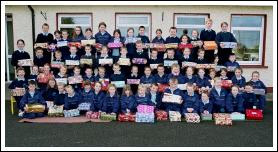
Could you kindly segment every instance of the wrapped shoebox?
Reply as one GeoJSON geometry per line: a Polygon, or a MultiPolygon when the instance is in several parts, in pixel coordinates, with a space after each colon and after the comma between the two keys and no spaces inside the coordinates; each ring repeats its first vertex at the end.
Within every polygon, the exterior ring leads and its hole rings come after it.
{"type": "Polygon", "coordinates": [[[130,62],[130,58],[119,58],[119,62],[118,60],[119,65],[130,65],[131,63],[130,62]]]}
{"type": "Polygon", "coordinates": [[[107,65],[108,64],[113,64],[113,59],[111,58],[107,59],[99,59],[99,64],[107,65]]]}
{"type": "Polygon", "coordinates": [[[68,80],[69,84],[79,84],[83,82],[83,80],[82,76],[70,76],[72,77],[68,77],[68,80]]]}
{"type": "Polygon", "coordinates": [[[22,66],[33,66],[33,60],[31,59],[21,59],[23,60],[18,60],[18,64],[20,64],[22,66]]]}
{"type": "Polygon", "coordinates": [[[64,65],[64,62],[52,61],[51,64],[51,68],[61,68],[62,65],[64,65]]]}
{"type": "Polygon", "coordinates": [[[45,111],[45,105],[39,104],[40,103],[37,103],[33,104],[26,104],[26,111],[24,112],[29,113],[41,113],[45,111]]]}
{"type": "Polygon", "coordinates": [[[114,115],[110,114],[102,113],[100,115],[100,119],[103,120],[109,120],[113,121],[114,120],[118,120],[116,118],[116,114],[112,114],[114,115]]]}
{"type": "Polygon", "coordinates": [[[162,102],[170,103],[174,103],[181,104],[182,103],[181,99],[182,101],[182,97],[178,95],[168,93],[164,93],[162,100],[162,102]]]}
{"type": "Polygon", "coordinates": [[[168,87],[169,89],[169,85],[167,84],[158,84],[158,88],[159,92],[164,92],[168,87]]]}
{"type": "Polygon", "coordinates": [[[68,80],[67,78],[55,78],[57,84],[62,83],[66,85],[68,80]]]}
{"type": "Polygon", "coordinates": [[[168,113],[167,112],[162,110],[159,110],[155,112],[156,120],[168,120],[168,113]]]}
{"type": "Polygon", "coordinates": [[[150,64],[150,67],[152,70],[157,69],[157,68],[159,64],[150,64]]]}
{"type": "Polygon", "coordinates": [[[234,120],[239,121],[244,121],[245,119],[245,114],[237,113],[239,112],[233,112],[235,113],[231,113],[231,117],[234,122],[234,120]]]}
{"type": "Polygon", "coordinates": [[[212,120],[212,114],[203,114],[202,112],[201,117],[202,121],[208,121],[212,120]]]}
{"type": "Polygon", "coordinates": [[[80,111],[77,109],[73,109],[71,110],[65,110],[63,111],[64,115],[64,117],[75,117],[80,115],[80,111]]]}
{"type": "Polygon", "coordinates": [[[127,84],[140,84],[140,79],[127,79],[127,84]]]}
{"type": "Polygon", "coordinates": [[[157,50],[159,52],[164,52],[166,48],[165,49],[165,44],[161,43],[154,43],[153,46],[153,48],[157,50]]]}
{"type": "Polygon", "coordinates": [[[35,50],[37,47],[40,47],[44,49],[48,48],[48,43],[36,43],[34,46],[35,50]]]}
{"type": "Polygon", "coordinates": [[[231,88],[233,84],[231,80],[221,80],[221,86],[226,89],[227,89],[231,88]]]}
{"type": "Polygon", "coordinates": [[[113,84],[117,87],[115,88],[124,88],[125,84],[125,81],[111,81],[111,84],[113,84]]]}
{"type": "Polygon", "coordinates": [[[64,47],[68,46],[68,41],[58,41],[57,43],[57,47],[64,47]]]}
{"type": "Polygon", "coordinates": [[[38,78],[37,78],[39,83],[48,83],[48,82],[50,78],[50,77],[45,75],[44,73],[40,73],[38,76],[38,78]]]}
{"type": "Polygon", "coordinates": [[[219,43],[224,45],[223,49],[224,48],[236,48],[237,47],[237,43],[235,42],[221,42],[219,43]]]}
{"type": "Polygon", "coordinates": [[[81,103],[79,104],[77,109],[81,111],[81,110],[86,111],[90,110],[91,104],[92,103],[81,103]]]}
{"type": "Polygon", "coordinates": [[[65,60],[65,65],[74,65],[72,66],[80,65],[80,61],[78,60],[65,60]]]}
{"type": "Polygon", "coordinates": [[[263,120],[263,115],[262,110],[256,109],[246,109],[246,119],[249,120],[263,120]]]}
{"type": "Polygon", "coordinates": [[[198,64],[194,62],[190,62],[184,61],[183,63],[182,61],[182,66],[185,67],[196,67],[197,65],[198,64]]]}
{"type": "Polygon", "coordinates": [[[99,112],[95,112],[89,111],[87,112],[86,113],[86,117],[89,119],[99,119],[100,117],[100,113],[99,112]]]}
{"type": "Polygon", "coordinates": [[[48,112],[48,116],[53,117],[63,117],[64,116],[63,109],[63,105],[59,106],[54,105],[54,106],[49,107],[48,112]]]}
{"type": "Polygon", "coordinates": [[[49,108],[54,106],[54,102],[52,101],[46,101],[47,107],[48,108],[49,108]]]}
{"type": "Polygon", "coordinates": [[[112,42],[108,43],[108,48],[114,49],[117,48],[121,48],[123,46],[121,42],[112,42]]]}
{"type": "Polygon", "coordinates": [[[213,50],[217,49],[217,45],[215,41],[204,41],[204,48],[207,50],[213,50]]]}
{"type": "Polygon", "coordinates": [[[176,60],[164,60],[164,63],[163,63],[165,67],[170,67],[174,64],[178,64],[178,61],[176,60]]]}
{"type": "Polygon", "coordinates": [[[80,59],[80,64],[92,65],[93,61],[92,59],[80,59]]]}
{"type": "Polygon", "coordinates": [[[181,121],[181,116],[180,112],[176,111],[169,111],[169,118],[171,122],[176,121],[181,121]]]}
{"type": "Polygon", "coordinates": [[[119,114],[118,117],[118,121],[123,122],[135,122],[136,116],[137,115],[133,114],[129,113],[131,114],[119,114]]]}
{"type": "Polygon", "coordinates": [[[165,46],[166,49],[170,48],[177,49],[178,47],[178,43],[169,43],[165,44],[165,46]]]}
{"type": "Polygon", "coordinates": [[[189,44],[180,44],[179,43],[178,48],[183,51],[185,48],[189,48],[189,49],[193,48],[193,46],[190,42],[189,44]]]}
{"type": "Polygon", "coordinates": [[[154,123],[154,113],[143,113],[137,112],[136,114],[136,118],[135,122],[141,122],[150,123],[154,123]]]}
{"type": "Polygon", "coordinates": [[[103,46],[101,43],[97,43],[96,42],[95,47],[97,50],[98,51],[100,51],[103,46]]]}
{"type": "Polygon", "coordinates": [[[134,64],[146,64],[143,62],[147,59],[143,58],[133,58],[132,60],[134,64]]]}
{"type": "Polygon", "coordinates": [[[200,116],[196,113],[186,113],[185,116],[186,122],[189,123],[200,123],[200,116]]]}
{"type": "Polygon", "coordinates": [[[95,43],[95,39],[91,40],[81,40],[81,44],[82,46],[86,46],[87,44],[91,45],[95,45],[96,41],[95,43]]]}
{"type": "Polygon", "coordinates": [[[230,114],[222,113],[216,113],[215,115],[214,113],[215,124],[218,125],[226,125],[231,126],[232,124],[232,119],[230,114]]]}
{"type": "Polygon", "coordinates": [[[254,94],[259,95],[265,95],[265,89],[253,89],[254,94]]]}
{"type": "Polygon", "coordinates": [[[26,92],[25,88],[15,88],[17,89],[12,89],[11,91],[11,95],[15,97],[18,96],[23,96],[26,92]]]}
{"type": "Polygon", "coordinates": [[[137,112],[142,113],[153,113],[154,111],[154,106],[142,105],[138,105],[137,108],[137,112]]]}

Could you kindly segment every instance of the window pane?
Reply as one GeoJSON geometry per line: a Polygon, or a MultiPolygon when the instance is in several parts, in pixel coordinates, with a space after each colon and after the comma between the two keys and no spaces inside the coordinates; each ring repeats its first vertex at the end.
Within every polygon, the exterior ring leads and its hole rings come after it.
{"type": "Polygon", "coordinates": [[[89,17],[61,17],[61,24],[90,24],[90,22],[91,22],[89,17]]]}
{"type": "Polygon", "coordinates": [[[237,60],[242,61],[259,61],[259,57],[260,39],[260,31],[248,31],[238,30],[234,30],[233,32],[235,36],[235,37],[238,41],[238,46],[240,47],[236,51],[237,60]]]}
{"type": "MultiPolygon", "coordinates": [[[[122,36],[126,37],[127,35],[127,29],[130,27],[117,27],[120,29],[121,33],[122,36]]],[[[137,36],[138,36],[138,28],[140,27],[133,27],[135,31],[134,30],[134,35],[137,36]]],[[[149,27],[145,27],[145,35],[150,36],[149,33],[149,27]]]]}
{"type": "Polygon", "coordinates": [[[190,17],[177,17],[177,24],[180,25],[178,24],[183,25],[185,24],[190,25],[204,25],[205,23],[205,18],[190,17]]]}
{"type": "Polygon", "coordinates": [[[133,16],[135,17],[119,17],[119,21],[118,24],[145,24],[143,25],[149,24],[148,21],[148,17],[137,17],[133,16]]]}
{"type": "MultiPolygon", "coordinates": [[[[199,33],[200,35],[200,33],[203,28],[185,28],[188,30],[188,34],[191,38],[192,37],[191,34],[193,29],[197,29],[199,33]]],[[[184,28],[177,28],[177,36],[180,37],[183,33],[184,28]]]]}
{"type": "Polygon", "coordinates": [[[232,19],[232,26],[235,27],[262,27],[262,16],[233,16],[232,19]]]}

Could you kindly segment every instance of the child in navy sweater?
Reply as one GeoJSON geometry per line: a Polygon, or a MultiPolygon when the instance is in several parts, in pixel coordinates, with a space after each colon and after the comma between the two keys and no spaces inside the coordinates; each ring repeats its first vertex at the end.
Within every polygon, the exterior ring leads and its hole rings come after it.
{"type": "MultiPolygon", "coordinates": [[[[110,41],[112,43],[119,43],[123,44],[125,42],[125,38],[121,36],[121,33],[119,29],[116,29],[115,31],[114,29],[113,36],[110,41]]],[[[120,48],[113,48],[112,50],[111,48],[111,53],[110,53],[113,58],[115,59],[119,57],[120,55],[120,48]]]]}
{"type": "Polygon", "coordinates": [[[231,88],[231,93],[228,94],[226,98],[226,108],[227,112],[231,113],[233,112],[237,112],[244,113],[244,107],[243,102],[244,104],[244,99],[240,93],[239,95],[239,87],[235,85],[231,88]]]}
{"type": "Polygon", "coordinates": [[[135,41],[130,41],[128,40],[133,40],[135,39],[134,32],[134,28],[131,27],[127,29],[127,34],[125,44],[128,52],[128,56],[132,57],[135,53],[136,51],[136,46],[135,41]]]}
{"type": "Polygon", "coordinates": [[[128,56],[128,52],[126,46],[125,48],[124,46],[120,48],[120,55],[119,57],[115,59],[115,63],[116,63],[120,64],[121,70],[123,71],[121,71],[125,76],[129,75],[131,68],[130,56],[128,56]],[[122,59],[130,60],[129,61],[127,65],[125,64],[126,65],[121,65],[120,62],[121,58],[122,59]]]}
{"type": "Polygon", "coordinates": [[[200,48],[202,48],[203,43],[202,42],[198,36],[199,36],[199,34],[198,30],[194,29],[193,29],[191,34],[192,38],[191,36],[191,42],[197,41],[201,42],[199,44],[193,43],[193,46],[191,54],[193,60],[195,61],[197,58],[197,53],[200,48]]]}
{"type": "Polygon", "coordinates": [[[118,95],[116,90],[117,90],[116,86],[113,84],[109,84],[108,89],[108,91],[106,95],[103,100],[102,107],[102,112],[104,112],[110,114],[118,114],[119,110],[119,106],[120,102],[119,99],[119,95],[118,95]]]}
{"type": "Polygon", "coordinates": [[[165,72],[165,70],[164,66],[161,64],[160,63],[157,67],[157,69],[158,73],[154,75],[154,79],[155,83],[163,84],[167,84],[168,83],[167,78],[167,74],[165,74],[164,70],[165,72]]]}
{"type": "Polygon", "coordinates": [[[46,101],[54,101],[58,93],[57,86],[56,82],[54,78],[50,78],[52,79],[49,79],[46,90],[42,93],[43,96],[46,101]]]}
{"type": "Polygon", "coordinates": [[[151,85],[149,95],[149,97],[151,101],[153,106],[155,106],[155,108],[156,110],[161,109],[165,109],[164,104],[162,104],[162,97],[161,93],[158,92],[158,84],[154,83],[152,84],[151,85]]]}
{"type": "MultiPolygon", "coordinates": [[[[131,73],[127,78],[127,79],[131,79],[138,80],[140,81],[140,77],[138,73],[138,67],[134,65],[131,67],[131,73]]],[[[138,84],[131,84],[130,83],[133,94],[136,94],[138,89],[138,84]]]]}
{"type": "Polygon", "coordinates": [[[136,95],[135,96],[136,103],[137,107],[139,105],[152,105],[152,104],[151,100],[147,94],[146,90],[148,89],[143,85],[141,83],[138,87],[138,90],[136,95]]]}
{"type": "Polygon", "coordinates": [[[95,76],[94,80],[96,81],[94,82],[99,81],[102,79],[109,79],[108,75],[106,73],[106,69],[103,67],[99,67],[98,70],[98,74],[99,75],[95,76]]]}
{"type": "Polygon", "coordinates": [[[52,65],[54,61],[56,64],[64,65],[64,60],[62,59],[62,55],[61,51],[57,50],[56,50],[54,54],[54,58],[51,63],[51,71],[53,71],[53,74],[56,75],[59,73],[59,68],[62,68],[60,67],[53,67],[52,65]]]}
{"type": "Polygon", "coordinates": [[[35,54],[33,62],[34,62],[34,65],[37,65],[39,67],[43,67],[44,65],[44,64],[48,63],[46,58],[43,54],[43,49],[41,47],[37,47],[35,50],[35,54]]]}
{"type": "MultiPolygon", "coordinates": [[[[77,47],[75,46],[70,46],[70,54],[66,57],[65,58],[66,63],[68,59],[70,62],[70,60],[75,61],[80,61],[80,57],[76,54],[77,50],[77,47]]],[[[68,69],[67,67],[68,71],[68,74],[71,75],[73,74],[73,67],[74,69],[75,65],[68,65],[68,69]]]]}
{"type": "Polygon", "coordinates": [[[170,72],[171,74],[171,64],[170,66],[166,65],[165,66],[165,61],[169,61],[176,62],[178,64],[179,63],[178,60],[179,62],[178,58],[179,60],[178,56],[176,56],[175,50],[171,48],[170,48],[166,50],[166,58],[164,58],[165,73],[169,74],[170,72]]]}
{"type": "Polygon", "coordinates": [[[147,66],[144,68],[144,72],[145,76],[144,74],[140,79],[140,83],[143,84],[150,84],[154,83],[155,80],[154,79],[153,75],[151,73],[151,68],[147,66]]]}
{"type": "Polygon", "coordinates": [[[105,64],[101,64],[99,63],[100,59],[112,59],[113,61],[113,58],[109,56],[108,52],[108,48],[106,46],[102,46],[101,51],[101,52],[100,56],[98,56],[95,62],[96,63],[95,66],[97,67],[101,66],[105,67],[107,75],[113,74],[112,73],[112,64],[114,63],[105,64]]]}
{"type": "MultiPolygon", "coordinates": [[[[178,43],[179,44],[180,43],[180,39],[178,38],[176,34],[177,34],[177,28],[175,27],[171,27],[169,31],[170,35],[170,36],[167,37],[165,41],[166,45],[168,43],[178,43]]],[[[175,54],[179,56],[182,54],[176,50],[175,49],[175,54]]]]}
{"type": "Polygon", "coordinates": [[[55,74],[55,78],[67,78],[68,77],[67,74],[67,66],[66,65],[62,65],[59,70],[59,72],[56,76],[55,74]]]}
{"type": "Polygon", "coordinates": [[[173,64],[171,67],[171,73],[169,74],[168,75],[167,81],[169,82],[171,78],[176,78],[178,80],[178,84],[184,84],[185,82],[185,78],[180,72],[180,66],[177,64],[173,64]]]}
{"type": "Polygon", "coordinates": [[[119,112],[126,114],[131,113],[135,113],[136,111],[136,103],[135,98],[132,92],[131,87],[130,85],[126,85],[123,89],[123,90],[121,98],[121,111],[119,112]]]}
{"type": "Polygon", "coordinates": [[[192,83],[195,87],[196,85],[197,78],[194,74],[194,68],[192,67],[187,67],[185,77],[185,83],[192,83]]]}
{"type": "Polygon", "coordinates": [[[20,113],[19,116],[23,115],[23,118],[26,118],[33,119],[37,117],[43,117],[44,115],[44,113],[43,112],[37,113],[27,113],[26,110],[27,110],[26,108],[27,104],[40,104],[44,106],[46,106],[46,103],[40,92],[37,90],[36,89],[36,82],[32,80],[28,82],[28,90],[25,94],[20,101],[20,110],[25,112],[20,113]]]}
{"type": "Polygon", "coordinates": [[[143,49],[143,45],[141,40],[138,40],[136,43],[136,49],[137,49],[135,53],[134,53],[132,57],[132,61],[133,65],[137,65],[138,67],[139,72],[138,72],[141,77],[143,74],[145,65],[148,63],[149,55],[148,57],[147,51],[146,53],[143,49]],[[138,59],[142,59],[143,61],[144,62],[139,62],[139,63],[135,60],[138,59]]]}
{"type": "Polygon", "coordinates": [[[189,113],[197,113],[198,111],[198,104],[199,98],[198,94],[194,93],[194,85],[192,83],[188,83],[186,89],[187,87],[187,90],[185,94],[184,95],[183,99],[184,101],[182,105],[182,114],[189,113]]]}
{"type": "Polygon", "coordinates": [[[242,95],[244,100],[244,109],[253,109],[255,107],[261,110],[264,110],[260,107],[259,102],[256,97],[256,96],[253,91],[253,87],[251,83],[247,82],[249,83],[246,83],[245,87],[245,91],[242,95]]]}
{"type": "Polygon", "coordinates": [[[198,108],[199,106],[199,113],[202,114],[212,114],[213,104],[209,97],[210,95],[209,96],[209,91],[205,90],[207,91],[202,91],[201,94],[201,99],[197,102],[199,102],[198,108]]]}
{"type": "Polygon", "coordinates": [[[93,90],[91,88],[91,82],[89,80],[85,80],[84,83],[84,88],[82,92],[81,91],[82,101],[79,102],[79,104],[83,103],[87,103],[91,105],[93,103],[94,95],[93,90]]]}
{"type": "Polygon", "coordinates": [[[106,27],[107,27],[105,23],[104,22],[100,22],[98,27],[99,31],[99,32],[95,34],[96,43],[99,43],[103,45],[107,45],[108,43],[111,39],[111,35],[106,31],[106,27]]]}
{"type": "Polygon", "coordinates": [[[101,92],[102,84],[99,82],[95,82],[94,85],[93,93],[94,95],[92,100],[91,98],[92,102],[91,107],[90,106],[91,111],[95,112],[99,112],[101,111],[102,103],[103,100],[105,96],[105,94],[102,90],[101,92]]]}
{"type": "MultiPolygon", "coordinates": [[[[119,64],[118,63],[114,63],[116,64],[113,64],[113,69],[114,73],[112,75],[111,73],[110,80],[111,81],[125,81],[126,79],[125,75],[121,72],[121,69],[119,64]]],[[[121,88],[117,88],[117,92],[122,92],[123,89],[121,88]]]]}
{"type": "Polygon", "coordinates": [[[33,65],[31,68],[31,73],[29,77],[28,76],[28,80],[32,80],[37,81],[37,77],[39,73],[39,69],[37,65],[33,65]]]}
{"type": "Polygon", "coordinates": [[[196,86],[199,88],[201,88],[201,90],[205,90],[205,89],[207,90],[212,87],[209,81],[209,80],[205,75],[205,69],[200,68],[199,70],[198,68],[198,75],[196,81],[196,86]]]}
{"type": "Polygon", "coordinates": [[[242,76],[242,69],[240,68],[236,68],[235,70],[235,74],[232,78],[232,80],[231,78],[233,84],[238,86],[240,91],[243,91],[244,89],[244,88],[246,81],[245,77],[242,76]]]}
{"type": "Polygon", "coordinates": [[[154,67],[159,64],[163,64],[163,58],[158,58],[158,51],[155,49],[153,49],[152,48],[150,57],[149,62],[150,66],[152,69],[152,73],[155,74],[157,73],[157,67],[154,67]]]}
{"type": "Polygon", "coordinates": [[[63,83],[59,83],[57,84],[58,92],[58,93],[54,100],[54,105],[61,106],[59,105],[64,105],[65,103],[64,98],[65,100],[65,84],[63,83]]]}
{"type": "Polygon", "coordinates": [[[225,89],[221,88],[221,79],[218,77],[217,77],[214,79],[215,83],[214,81],[214,86],[211,90],[210,94],[210,98],[213,102],[213,113],[224,113],[225,111],[225,103],[227,92],[225,89]]]}
{"type": "MultiPolygon", "coordinates": [[[[63,30],[62,33],[62,37],[58,42],[57,40],[57,44],[62,43],[67,43],[71,42],[71,39],[68,38],[69,35],[67,30],[63,30]]],[[[58,48],[62,53],[62,59],[66,60],[66,59],[70,54],[69,50],[71,49],[67,46],[59,46],[58,48]]]]}
{"type": "Polygon", "coordinates": [[[77,109],[79,104],[82,100],[82,96],[77,92],[76,93],[71,85],[67,85],[66,88],[67,95],[66,93],[64,101],[65,101],[64,107],[64,110],[68,110],[77,109]]]}
{"type": "Polygon", "coordinates": [[[236,57],[237,56],[233,53],[231,53],[229,57],[229,61],[228,61],[223,65],[226,66],[228,71],[227,75],[230,80],[234,75],[235,74],[234,72],[235,68],[239,68],[240,67],[239,63],[235,61],[236,57]]]}
{"type": "Polygon", "coordinates": [[[199,49],[198,52],[198,56],[196,60],[194,61],[198,64],[205,64],[209,63],[205,57],[205,50],[203,49],[199,49]]]}
{"type": "Polygon", "coordinates": [[[156,32],[156,36],[152,41],[152,43],[160,43],[164,44],[165,42],[165,41],[162,36],[162,30],[161,29],[157,29],[156,32]]]}
{"type": "Polygon", "coordinates": [[[91,45],[87,44],[85,47],[85,54],[80,57],[80,61],[82,59],[90,60],[91,61],[91,65],[90,63],[84,63],[84,64],[82,63],[80,64],[82,75],[87,67],[92,67],[93,62],[94,58],[94,54],[93,56],[92,51],[91,45]]]}
{"type": "Polygon", "coordinates": [[[94,82],[94,78],[92,69],[93,68],[87,67],[85,71],[85,74],[83,78],[83,81],[88,80],[92,83],[94,82]]]}

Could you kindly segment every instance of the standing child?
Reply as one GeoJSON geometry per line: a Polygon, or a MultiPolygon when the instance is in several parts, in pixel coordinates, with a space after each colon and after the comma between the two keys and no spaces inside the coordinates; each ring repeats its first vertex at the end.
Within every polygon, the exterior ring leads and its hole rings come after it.
{"type": "Polygon", "coordinates": [[[205,90],[207,91],[202,91],[201,94],[201,99],[199,101],[199,106],[198,104],[199,109],[199,113],[202,114],[212,114],[213,103],[212,102],[209,97],[210,96],[209,91],[205,90]]]}
{"type": "Polygon", "coordinates": [[[62,35],[61,31],[57,30],[55,30],[54,33],[54,40],[52,42],[53,44],[57,44],[57,42],[61,40],[61,35],[62,35]]]}
{"type": "Polygon", "coordinates": [[[37,89],[36,91],[36,82],[32,80],[28,82],[28,90],[25,94],[20,101],[20,110],[22,111],[19,115],[19,116],[23,116],[23,118],[33,119],[37,117],[43,117],[44,115],[44,113],[27,113],[26,110],[27,110],[26,108],[27,104],[41,104],[45,106],[46,106],[46,103],[41,94],[37,89]]]}
{"type": "Polygon", "coordinates": [[[132,57],[132,62],[133,64],[138,66],[139,74],[141,77],[143,74],[145,65],[146,65],[148,61],[148,57],[149,58],[147,53],[145,51],[144,53],[142,41],[140,40],[139,39],[136,43],[136,49],[137,49],[133,56],[132,57]],[[135,58],[139,59],[137,58],[143,59],[143,63],[137,63],[135,60],[135,58]]]}
{"type": "Polygon", "coordinates": [[[150,41],[148,37],[148,36],[145,35],[145,27],[144,26],[140,26],[138,30],[139,30],[138,35],[137,37],[141,38],[142,43],[150,43],[150,41]]]}
{"type": "Polygon", "coordinates": [[[103,113],[104,112],[110,114],[118,114],[119,110],[119,95],[118,95],[116,90],[117,90],[116,86],[113,84],[109,84],[107,93],[104,99],[103,100],[102,108],[101,108],[103,113]]]}
{"type": "Polygon", "coordinates": [[[227,112],[231,113],[233,112],[237,112],[244,113],[244,107],[243,102],[244,104],[244,99],[240,93],[239,95],[239,87],[235,85],[231,87],[231,93],[228,94],[226,98],[226,106],[227,112]]]}
{"type": "Polygon", "coordinates": [[[192,38],[191,36],[191,42],[194,41],[192,42],[196,41],[200,41],[200,44],[199,45],[195,43],[194,45],[193,43],[192,53],[191,51],[192,59],[195,61],[197,58],[197,54],[198,50],[202,47],[203,43],[201,42],[199,36],[198,38],[199,34],[198,30],[194,29],[193,29],[191,34],[192,38]]]}
{"type": "Polygon", "coordinates": [[[126,85],[123,89],[123,90],[121,98],[121,108],[120,112],[126,114],[131,113],[135,113],[136,111],[136,105],[135,98],[132,92],[131,87],[130,85],[126,85]]]}
{"type": "MultiPolygon", "coordinates": [[[[152,41],[152,43],[164,44],[165,42],[165,41],[162,36],[162,30],[161,29],[157,29],[156,32],[156,36],[152,41]]],[[[158,57],[159,59],[163,59],[164,52],[160,51],[158,53],[158,57]]]]}
{"type": "MultiPolygon", "coordinates": [[[[61,38],[58,42],[57,40],[57,43],[68,43],[72,41],[68,38],[69,35],[67,30],[63,30],[62,33],[62,40],[61,38]]],[[[59,49],[62,53],[62,58],[65,59],[69,56],[70,52],[69,53],[70,48],[67,46],[62,46],[57,48],[59,48],[59,49]]]]}
{"type": "Polygon", "coordinates": [[[48,63],[47,59],[46,58],[43,54],[43,49],[41,47],[37,47],[35,50],[34,62],[33,60],[35,66],[36,64],[38,67],[42,67],[47,63],[48,63]]]}
{"type": "Polygon", "coordinates": [[[106,30],[106,28],[107,26],[105,22],[100,22],[98,27],[99,31],[99,32],[95,34],[96,42],[97,43],[99,43],[103,45],[107,45],[110,40],[111,40],[111,36],[106,30]]]}
{"type": "MultiPolygon", "coordinates": [[[[115,43],[119,43],[123,44],[125,42],[125,38],[121,36],[121,33],[119,29],[116,29],[115,31],[114,29],[113,36],[110,41],[110,42],[115,43]]],[[[120,55],[120,48],[114,48],[113,50],[112,48],[111,56],[115,59],[119,57],[120,55]]]]}
{"type": "Polygon", "coordinates": [[[85,39],[85,38],[82,31],[82,27],[80,26],[76,26],[73,33],[72,41],[75,42],[82,42],[80,41],[85,39]]]}
{"type": "Polygon", "coordinates": [[[184,95],[183,100],[184,98],[184,101],[182,105],[182,110],[181,110],[184,115],[187,113],[197,113],[198,111],[198,106],[199,96],[195,93],[194,92],[194,85],[192,83],[188,83],[186,89],[187,87],[187,90],[184,95]]]}
{"type": "MultiPolygon", "coordinates": [[[[131,67],[131,74],[126,78],[131,79],[140,80],[140,77],[138,73],[138,67],[134,65],[131,67]]],[[[131,84],[131,89],[134,95],[135,93],[136,95],[138,88],[138,84],[131,84]]]]}
{"type": "Polygon", "coordinates": [[[127,40],[131,40],[135,39],[134,32],[134,28],[128,28],[127,30],[127,34],[125,44],[128,52],[128,56],[132,56],[131,57],[135,54],[136,50],[136,46],[135,42],[131,41],[129,41],[127,40]]]}
{"type": "MultiPolygon", "coordinates": [[[[23,66],[19,63],[18,62],[19,60],[28,59],[30,59],[30,56],[28,52],[24,51],[25,44],[24,40],[20,39],[18,40],[17,41],[17,45],[18,49],[17,50],[13,52],[11,60],[11,65],[15,67],[15,69],[16,69],[21,66],[23,66]]],[[[24,67],[24,69],[26,77],[29,77],[30,75],[30,68],[31,67],[28,66],[24,67]]]]}
{"type": "MultiPolygon", "coordinates": [[[[171,27],[169,31],[170,35],[170,36],[167,37],[165,41],[166,45],[168,43],[175,43],[179,44],[180,43],[180,39],[178,38],[176,34],[177,34],[177,28],[175,27],[171,27]]],[[[179,56],[182,54],[176,50],[175,49],[175,54],[179,56]]]]}
{"type": "Polygon", "coordinates": [[[76,93],[71,85],[67,85],[66,88],[66,93],[64,101],[65,101],[64,108],[64,110],[68,110],[77,109],[79,104],[82,100],[82,96],[77,92],[76,93]]]}
{"type": "Polygon", "coordinates": [[[212,100],[213,104],[213,113],[221,113],[219,112],[224,113],[225,111],[225,102],[227,94],[227,91],[221,87],[221,79],[218,77],[217,76],[214,80],[214,86],[211,90],[210,95],[210,99],[212,100]]]}

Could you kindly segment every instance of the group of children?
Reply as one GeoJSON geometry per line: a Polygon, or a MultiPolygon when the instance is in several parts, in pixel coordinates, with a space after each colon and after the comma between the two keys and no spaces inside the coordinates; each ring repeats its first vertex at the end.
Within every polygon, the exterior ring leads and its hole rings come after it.
{"type": "Polygon", "coordinates": [[[18,50],[13,53],[11,64],[16,67],[17,78],[10,84],[9,89],[26,88],[26,93],[22,96],[15,96],[19,110],[19,115],[28,118],[32,118],[44,116],[44,113],[25,113],[26,104],[38,103],[46,105],[46,101],[54,101],[54,105],[64,105],[64,110],[76,109],[80,103],[91,103],[90,110],[96,112],[104,112],[113,114],[126,113],[135,113],[137,106],[142,104],[155,106],[155,110],[178,111],[183,114],[188,113],[200,113],[239,112],[244,113],[245,109],[249,109],[255,106],[259,109],[263,110],[265,105],[265,95],[255,95],[253,89],[266,89],[265,85],[259,78],[259,74],[256,70],[252,74],[252,78],[248,83],[242,75],[242,70],[236,60],[236,55],[232,53],[232,49],[224,48],[220,42],[237,42],[231,33],[227,31],[228,24],[224,21],[221,25],[222,31],[217,34],[211,29],[213,20],[209,19],[206,22],[206,29],[202,30],[199,39],[197,30],[192,30],[192,37],[188,37],[186,29],[180,39],[176,35],[177,30],[174,26],[170,28],[170,36],[164,40],[161,35],[162,31],[159,29],[155,30],[157,35],[152,41],[152,43],[169,43],[188,44],[192,41],[216,41],[218,48],[217,50],[205,50],[202,45],[197,45],[192,48],[177,49],[173,48],[168,48],[164,51],[158,51],[156,48],[149,51],[143,47],[145,43],[150,43],[149,37],[145,35],[145,30],[144,26],[139,26],[139,35],[135,37],[133,28],[128,28],[126,37],[121,36],[120,30],[115,30],[112,37],[106,30],[106,25],[103,21],[99,25],[99,31],[94,38],[91,28],[86,29],[84,36],[81,27],[76,27],[71,40],[66,30],[54,32],[54,36],[48,32],[49,26],[44,23],[42,27],[43,32],[37,36],[36,43],[41,43],[56,44],[61,41],[70,42],[79,42],[82,40],[90,40],[95,39],[97,43],[102,44],[100,50],[89,44],[83,47],[79,47],[74,45],[58,47],[53,56],[48,50],[40,47],[35,47],[35,54],[33,60],[33,66],[29,67],[20,65],[19,60],[26,59],[30,59],[30,55],[24,50],[25,42],[21,39],[17,41],[18,50]],[[194,62],[198,64],[212,64],[226,66],[218,71],[214,69],[195,68],[184,64],[184,62],[194,62]],[[51,63],[64,62],[68,60],[79,61],[82,59],[90,59],[92,64],[68,65],[62,65],[58,68],[52,67],[51,63]],[[181,96],[181,104],[175,103],[168,103],[162,102],[164,92],[181,96]],[[68,78],[70,77],[82,77],[82,83],[70,84],[55,81],[60,78],[68,78]],[[124,45],[120,48],[108,49],[107,44],[111,42],[120,42],[124,45]],[[232,88],[226,89],[221,87],[222,80],[231,80],[233,84],[232,88]],[[116,85],[111,83],[107,85],[103,83],[104,79],[110,82],[125,81],[125,86],[116,88],[116,85]],[[100,59],[112,59],[113,63],[105,64],[99,63],[100,59]],[[174,61],[178,61],[168,67],[163,64],[165,60],[174,61]],[[120,65],[121,58],[130,60],[127,65],[120,65]],[[164,90],[159,92],[159,86],[169,84],[170,86],[164,90]],[[129,79],[139,80],[139,83],[126,84],[129,79]],[[186,90],[179,89],[178,84],[186,84],[186,90]],[[141,39],[131,43],[126,40],[136,38],[141,39]],[[137,57],[144,60],[139,63],[136,61],[137,57]],[[48,80],[43,82],[38,80],[42,77],[48,80]],[[151,66],[152,64],[157,64],[156,69],[151,66]],[[234,67],[232,71],[227,69],[234,67]]]}

